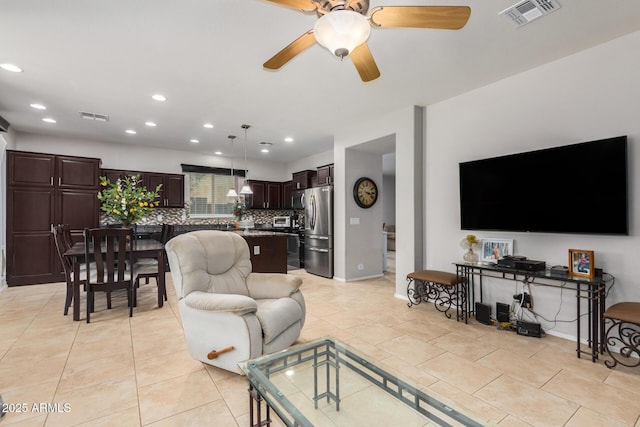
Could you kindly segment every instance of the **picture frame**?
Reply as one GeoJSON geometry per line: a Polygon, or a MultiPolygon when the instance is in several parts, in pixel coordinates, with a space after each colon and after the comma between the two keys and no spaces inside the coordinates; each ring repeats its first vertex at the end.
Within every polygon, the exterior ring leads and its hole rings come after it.
{"type": "Polygon", "coordinates": [[[592,279],[595,277],[595,267],[594,252],[593,250],[573,249],[568,249],[569,264],[568,262],[569,270],[569,274],[575,276],[584,277],[592,279]]]}
{"type": "Polygon", "coordinates": [[[481,257],[481,261],[486,262],[497,263],[498,260],[505,257],[514,255],[513,246],[513,239],[506,239],[488,238],[481,240],[481,246],[480,251],[481,257]]]}

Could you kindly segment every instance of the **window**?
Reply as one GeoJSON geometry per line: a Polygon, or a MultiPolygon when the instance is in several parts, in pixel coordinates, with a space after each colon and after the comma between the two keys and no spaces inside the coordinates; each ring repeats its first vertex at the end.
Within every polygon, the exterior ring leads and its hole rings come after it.
{"type": "Polygon", "coordinates": [[[208,173],[189,172],[190,206],[190,217],[229,217],[233,216],[233,200],[226,196],[229,189],[235,186],[237,179],[235,176],[208,173]]]}

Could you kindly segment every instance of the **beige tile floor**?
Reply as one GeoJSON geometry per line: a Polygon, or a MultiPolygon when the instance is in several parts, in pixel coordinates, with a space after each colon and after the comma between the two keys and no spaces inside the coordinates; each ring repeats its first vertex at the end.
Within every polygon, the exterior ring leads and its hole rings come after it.
{"type": "MultiPolygon", "coordinates": [[[[10,413],[0,421],[1,426],[247,426],[249,422],[246,378],[192,360],[186,349],[170,276],[168,275],[169,301],[161,310],[155,305],[156,290],[153,284],[141,287],[138,306],[132,319],[127,316],[126,300],[122,295],[114,297],[114,309],[106,310],[103,296],[97,296],[97,308],[90,325],[62,315],[65,287],[63,283],[9,288],[0,293],[0,393],[7,404],[25,404],[27,411],[10,413]],[[54,404],[40,410],[36,403],[54,404]]],[[[405,301],[394,298],[394,277],[391,273],[383,278],[347,283],[322,278],[298,270],[293,273],[304,278],[303,290],[308,308],[307,320],[300,341],[307,341],[326,335],[333,335],[372,357],[434,396],[467,411],[483,424],[509,426],[640,426],[640,369],[607,369],[601,361],[597,363],[575,357],[574,342],[550,336],[540,339],[523,337],[472,321],[467,325],[445,317],[425,303],[408,309],[405,301]]]]}

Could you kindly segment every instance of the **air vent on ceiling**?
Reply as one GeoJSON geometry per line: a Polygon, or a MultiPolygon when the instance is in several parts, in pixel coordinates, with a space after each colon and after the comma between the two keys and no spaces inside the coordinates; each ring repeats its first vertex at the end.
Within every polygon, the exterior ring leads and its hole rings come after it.
{"type": "Polygon", "coordinates": [[[108,122],[109,120],[109,116],[107,115],[93,113],[85,112],[81,112],[79,113],[83,119],[91,120],[103,122],[108,122]]]}
{"type": "Polygon", "coordinates": [[[510,7],[498,14],[503,16],[516,27],[521,27],[536,19],[555,11],[561,7],[559,3],[555,0],[524,0],[510,7]]]}

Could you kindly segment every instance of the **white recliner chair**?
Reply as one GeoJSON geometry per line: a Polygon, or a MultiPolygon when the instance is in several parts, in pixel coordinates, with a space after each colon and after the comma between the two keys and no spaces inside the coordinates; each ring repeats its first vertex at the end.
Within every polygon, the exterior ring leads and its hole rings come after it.
{"type": "Polygon", "coordinates": [[[305,321],[306,308],[303,296],[299,289],[302,283],[301,278],[288,274],[264,273],[252,273],[248,244],[242,237],[232,232],[201,230],[180,235],[170,240],[165,246],[178,301],[184,331],[190,354],[197,360],[234,372],[238,372],[237,362],[279,351],[290,346],[298,339],[305,321]],[[213,351],[220,351],[231,347],[234,348],[211,359],[207,356],[213,351]]]}

